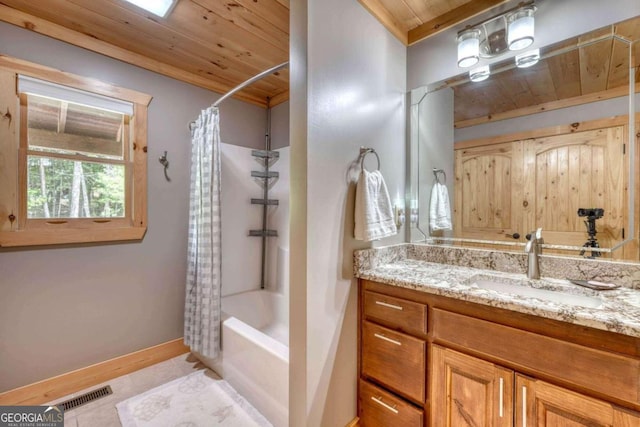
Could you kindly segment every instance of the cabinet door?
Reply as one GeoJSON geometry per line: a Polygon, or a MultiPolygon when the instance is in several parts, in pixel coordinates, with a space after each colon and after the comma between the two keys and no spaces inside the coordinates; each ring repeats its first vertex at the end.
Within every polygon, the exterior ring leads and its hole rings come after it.
{"type": "Polygon", "coordinates": [[[611,427],[640,427],[640,414],[634,413],[616,408],[608,403],[576,393],[572,391],[540,381],[517,375],[516,380],[516,427],[611,427]]]}
{"type": "Polygon", "coordinates": [[[512,425],[513,417],[513,371],[503,368],[482,360],[434,345],[432,353],[432,365],[431,385],[432,407],[430,421],[430,427],[456,427],[460,426],[491,427],[506,427],[512,425]]]}
{"type": "MultiPolygon", "coordinates": [[[[542,227],[545,243],[578,246],[584,245],[588,237],[584,219],[576,214],[579,208],[604,208],[604,216],[596,222],[598,243],[601,247],[610,248],[623,240],[623,230],[628,222],[627,201],[628,162],[624,147],[628,131],[627,125],[619,125],[584,131],[529,139],[457,149],[455,153],[455,182],[454,227],[455,236],[488,240],[514,240],[513,233],[518,233],[522,242],[526,233],[542,227]]],[[[637,259],[637,249],[627,249],[628,253],[619,250],[613,254],[613,258],[637,259]]]]}
{"type": "Polygon", "coordinates": [[[522,201],[523,177],[523,141],[515,141],[506,143],[460,149],[455,151],[455,180],[454,229],[456,237],[496,240],[514,240],[513,234],[518,232],[523,240],[527,231],[521,227],[522,216],[521,208],[515,204],[522,201]]]}
{"type": "Polygon", "coordinates": [[[601,247],[610,247],[622,241],[622,232],[626,219],[626,193],[625,158],[623,146],[625,139],[625,125],[527,140],[524,145],[524,199],[520,204],[526,204],[529,208],[522,211],[524,215],[523,224],[527,231],[542,227],[545,243],[582,246],[588,238],[584,222],[585,218],[577,215],[578,208],[604,208],[604,216],[596,221],[598,241],[601,247]]]}

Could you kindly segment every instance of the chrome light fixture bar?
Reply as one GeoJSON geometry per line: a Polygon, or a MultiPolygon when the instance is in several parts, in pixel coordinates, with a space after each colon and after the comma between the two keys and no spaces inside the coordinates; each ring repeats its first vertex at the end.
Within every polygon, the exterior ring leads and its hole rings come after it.
{"type": "Polygon", "coordinates": [[[480,23],[460,31],[457,36],[458,66],[464,68],[476,65],[481,58],[492,58],[503,54],[511,50],[519,50],[524,49],[532,44],[534,40],[534,16],[536,9],[532,1],[521,3],[515,8],[506,11],[490,18],[480,23]]]}

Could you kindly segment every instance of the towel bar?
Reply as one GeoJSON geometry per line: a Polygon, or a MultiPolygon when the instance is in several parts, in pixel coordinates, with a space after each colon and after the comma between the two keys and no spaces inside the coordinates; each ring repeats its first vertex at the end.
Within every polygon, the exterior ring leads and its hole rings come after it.
{"type": "Polygon", "coordinates": [[[441,169],[433,168],[433,172],[435,177],[436,182],[440,184],[446,184],[446,174],[443,169],[441,169]],[[440,182],[438,174],[441,173],[443,176],[444,177],[443,182],[440,182]]]}
{"type": "Polygon", "coordinates": [[[372,148],[361,147],[360,150],[360,154],[359,156],[360,160],[361,170],[364,171],[364,161],[367,154],[372,153],[374,154],[377,160],[377,170],[380,170],[380,159],[376,151],[372,148]]]}

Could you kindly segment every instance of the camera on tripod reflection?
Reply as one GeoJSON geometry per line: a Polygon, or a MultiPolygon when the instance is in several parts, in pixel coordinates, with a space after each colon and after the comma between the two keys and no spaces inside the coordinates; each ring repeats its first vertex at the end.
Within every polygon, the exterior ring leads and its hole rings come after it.
{"type": "MultiPolygon", "coordinates": [[[[584,256],[587,248],[598,248],[600,247],[595,236],[597,235],[596,224],[596,220],[602,218],[604,215],[604,208],[579,208],[576,214],[580,217],[587,217],[584,222],[587,229],[588,239],[579,255],[584,256]]],[[[591,250],[591,255],[587,258],[593,258],[601,256],[601,252],[591,250]]]]}
{"type": "Polygon", "coordinates": [[[588,217],[589,220],[593,219],[594,220],[602,218],[604,215],[604,209],[602,208],[593,208],[587,209],[583,208],[579,208],[577,212],[578,216],[581,217],[588,217]]]}

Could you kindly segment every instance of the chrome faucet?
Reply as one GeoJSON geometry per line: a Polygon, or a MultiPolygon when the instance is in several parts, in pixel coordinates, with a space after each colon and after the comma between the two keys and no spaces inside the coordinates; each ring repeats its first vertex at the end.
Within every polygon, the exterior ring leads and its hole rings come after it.
{"type": "Polygon", "coordinates": [[[538,228],[535,232],[532,232],[527,236],[529,240],[525,247],[525,251],[528,255],[527,277],[530,279],[540,279],[539,256],[542,252],[542,244],[545,242],[542,238],[542,228],[538,228]]]}

